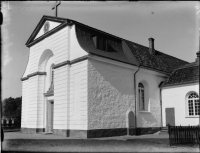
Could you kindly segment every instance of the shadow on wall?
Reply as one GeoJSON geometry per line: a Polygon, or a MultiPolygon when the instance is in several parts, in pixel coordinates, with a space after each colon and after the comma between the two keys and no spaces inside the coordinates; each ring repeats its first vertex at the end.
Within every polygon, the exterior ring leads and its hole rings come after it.
{"type": "Polygon", "coordinates": [[[107,81],[110,85],[108,86],[115,88],[119,93],[127,95],[132,95],[134,94],[133,90],[134,85],[133,84],[134,80],[133,75],[134,71],[130,69],[126,69],[122,67],[104,63],[97,61],[93,61],[92,59],[92,63],[91,63],[94,69],[94,73],[96,70],[101,77],[99,77],[95,76],[98,78],[96,83],[98,84],[102,81],[103,82],[107,81]],[[103,80],[100,79],[104,78],[103,79],[103,80]]]}
{"type": "Polygon", "coordinates": [[[150,113],[138,113],[137,118],[138,121],[141,121],[138,123],[138,127],[144,127],[142,128],[149,127],[159,127],[159,124],[157,119],[150,113]]]}

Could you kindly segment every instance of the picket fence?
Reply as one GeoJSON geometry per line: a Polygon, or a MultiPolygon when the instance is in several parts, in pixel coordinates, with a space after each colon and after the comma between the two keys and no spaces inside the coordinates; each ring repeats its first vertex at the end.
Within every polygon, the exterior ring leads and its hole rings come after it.
{"type": "Polygon", "coordinates": [[[200,144],[200,126],[172,126],[168,125],[169,141],[170,145],[181,144],[200,144]]]}

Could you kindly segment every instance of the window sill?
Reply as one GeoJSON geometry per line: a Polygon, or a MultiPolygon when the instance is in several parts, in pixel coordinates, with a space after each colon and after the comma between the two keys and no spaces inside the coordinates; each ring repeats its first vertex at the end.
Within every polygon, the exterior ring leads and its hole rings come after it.
{"type": "Polygon", "coordinates": [[[149,111],[139,111],[139,113],[152,113],[149,111]]]}
{"type": "Polygon", "coordinates": [[[184,118],[200,118],[200,116],[187,116],[184,118]]]}

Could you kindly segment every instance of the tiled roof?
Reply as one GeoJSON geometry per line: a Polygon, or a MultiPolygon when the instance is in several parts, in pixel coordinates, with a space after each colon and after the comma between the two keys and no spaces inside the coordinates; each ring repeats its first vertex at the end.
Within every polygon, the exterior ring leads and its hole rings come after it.
{"type": "Polygon", "coordinates": [[[184,61],[169,55],[163,53],[156,50],[155,51],[155,55],[150,54],[149,52],[149,48],[135,43],[134,42],[126,41],[126,42],[134,55],[139,62],[141,66],[142,66],[156,70],[162,71],[168,73],[170,73],[175,69],[186,64],[188,64],[188,62],[184,61]]]}
{"type": "Polygon", "coordinates": [[[91,35],[93,35],[95,32],[81,26],[76,26],[76,30],[77,38],[79,42],[79,43],[83,49],[89,53],[99,56],[104,57],[118,61],[134,65],[134,63],[127,58],[124,53],[121,45],[121,41],[118,40],[112,41],[114,39],[110,37],[110,39],[108,38],[111,45],[114,49],[117,52],[107,52],[96,48],[93,42],[91,35]]]}
{"type": "Polygon", "coordinates": [[[127,45],[131,51],[133,55],[139,64],[140,66],[153,70],[169,74],[170,73],[175,69],[181,66],[188,64],[188,62],[179,59],[169,55],[163,53],[158,51],[155,51],[155,55],[150,54],[149,52],[149,48],[130,41],[117,37],[107,33],[101,31],[82,24],[75,21],[73,21],[76,25],[76,32],[78,40],[82,48],[89,53],[99,56],[119,61],[133,65],[137,65],[127,56],[123,50],[122,45],[122,41],[124,41],[127,45]],[[94,44],[91,36],[98,32],[108,36],[107,37],[112,47],[117,51],[115,52],[108,52],[101,50],[97,49],[94,44]]]}
{"type": "Polygon", "coordinates": [[[199,82],[199,61],[197,61],[192,63],[191,63],[184,66],[178,68],[174,70],[172,74],[169,77],[163,84],[162,87],[169,86],[178,85],[182,84],[189,83],[199,82]]]}

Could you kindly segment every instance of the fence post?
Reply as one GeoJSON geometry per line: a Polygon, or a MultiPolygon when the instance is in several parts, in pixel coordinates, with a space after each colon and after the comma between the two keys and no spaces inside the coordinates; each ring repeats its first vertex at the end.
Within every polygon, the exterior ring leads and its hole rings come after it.
{"type": "Polygon", "coordinates": [[[169,138],[169,143],[171,147],[171,129],[170,124],[166,125],[168,126],[168,130],[169,138]]]}

